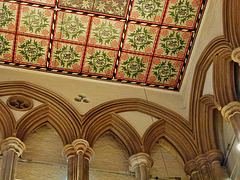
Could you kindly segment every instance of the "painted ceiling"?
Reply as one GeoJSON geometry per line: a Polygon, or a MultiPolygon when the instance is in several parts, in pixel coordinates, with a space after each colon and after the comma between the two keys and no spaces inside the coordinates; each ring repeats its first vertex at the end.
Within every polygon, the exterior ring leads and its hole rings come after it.
{"type": "Polygon", "coordinates": [[[77,76],[84,76],[113,81],[117,81],[156,87],[174,90],[179,90],[183,77],[191,52],[199,25],[206,3],[204,0],[61,0],[57,1],[53,0],[40,0],[0,1],[0,63],[6,65],[22,67],[77,76]]]}

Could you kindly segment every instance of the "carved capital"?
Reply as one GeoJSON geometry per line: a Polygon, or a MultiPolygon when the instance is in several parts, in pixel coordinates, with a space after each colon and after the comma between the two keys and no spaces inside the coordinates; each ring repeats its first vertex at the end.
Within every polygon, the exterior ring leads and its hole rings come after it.
{"type": "Polygon", "coordinates": [[[185,172],[192,177],[194,176],[198,177],[202,176],[200,177],[210,178],[215,177],[220,180],[221,178],[221,180],[225,178],[225,176],[221,168],[221,164],[223,159],[223,156],[220,150],[215,149],[213,150],[207,152],[207,153],[199,155],[194,159],[189,161],[185,164],[185,172]],[[205,170],[208,169],[209,171],[205,170]]]}
{"type": "Polygon", "coordinates": [[[192,160],[188,161],[185,165],[185,171],[187,175],[189,175],[193,174],[193,173],[198,171],[198,167],[196,161],[195,160],[192,160]]]}
{"type": "Polygon", "coordinates": [[[95,155],[95,154],[94,150],[90,147],[89,146],[86,152],[85,151],[85,156],[89,161],[90,162],[91,162],[95,155]]]}
{"type": "Polygon", "coordinates": [[[137,168],[141,165],[145,165],[146,167],[150,169],[151,168],[153,164],[153,160],[152,159],[148,154],[144,153],[140,153],[133,155],[129,158],[128,162],[129,160],[129,168],[131,172],[135,172],[136,168],[137,168]]]}
{"type": "Polygon", "coordinates": [[[1,151],[4,155],[4,153],[11,150],[15,152],[17,154],[18,158],[23,152],[26,148],[24,143],[19,139],[14,137],[9,137],[7,138],[2,141],[1,147],[1,151]]]}
{"type": "Polygon", "coordinates": [[[240,102],[236,101],[232,101],[234,102],[231,102],[222,108],[221,113],[224,118],[227,122],[230,122],[231,117],[235,115],[236,114],[240,114],[240,102]]]}
{"type": "Polygon", "coordinates": [[[232,53],[231,56],[232,60],[240,65],[240,47],[236,48],[235,48],[232,53]]]}
{"type": "Polygon", "coordinates": [[[77,139],[73,141],[72,144],[68,144],[64,146],[63,150],[63,154],[66,159],[68,159],[74,156],[80,152],[82,152],[83,155],[84,153],[85,158],[86,158],[90,161],[92,160],[95,154],[93,149],[89,146],[89,144],[86,140],[82,139],[77,139]]]}
{"type": "Polygon", "coordinates": [[[84,153],[86,152],[89,146],[89,144],[86,140],[82,139],[77,139],[73,141],[72,144],[74,148],[77,153],[80,151],[84,153]]]}
{"type": "Polygon", "coordinates": [[[69,144],[65,145],[62,152],[66,160],[67,159],[68,159],[74,156],[76,151],[75,150],[72,144],[69,144]]]}
{"type": "Polygon", "coordinates": [[[207,165],[208,162],[207,157],[205,154],[201,154],[203,155],[197,156],[195,160],[199,168],[201,168],[207,165]]]}
{"type": "Polygon", "coordinates": [[[217,150],[212,150],[207,152],[206,154],[208,162],[210,163],[219,162],[221,164],[223,160],[223,155],[221,151],[216,149],[217,150]]]}

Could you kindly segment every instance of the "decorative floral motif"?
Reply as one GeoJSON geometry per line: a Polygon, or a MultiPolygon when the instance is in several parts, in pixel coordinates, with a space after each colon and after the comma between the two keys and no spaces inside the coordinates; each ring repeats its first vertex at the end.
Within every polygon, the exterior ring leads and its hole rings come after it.
{"type": "Polygon", "coordinates": [[[132,19],[142,20],[147,21],[160,22],[162,15],[165,3],[165,0],[160,0],[162,1],[156,0],[135,0],[133,6],[131,16],[132,19]]]}
{"type": "Polygon", "coordinates": [[[121,34],[122,33],[123,25],[125,23],[116,21],[103,19],[99,18],[94,18],[93,20],[91,34],[90,32],[89,44],[93,44],[103,46],[105,47],[118,48],[121,34]]]}
{"type": "Polygon", "coordinates": [[[93,11],[102,13],[106,14],[110,14],[112,15],[124,17],[125,16],[128,2],[128,0],[99,0],[94,2],[93,11]]]}
{"type": "Polygon", "coordinates": [[[151,70],[148,79],[148,83],[159,84],[164,84],[175,85],[182,62],[176,61],[166,60],[164,59],[154,58],[152,64],[151,70]]]}
{"type": "Polygon", "coordinates": [[[108,76],[112,76],[112,72],[114,65],[117,53],[116,51],[109,50],[105,50],[97,48],[88,47],[87,49],[87,53],[85,59],[83,70],[83,74],[84,72],[86,73],[102,75],[108,76]]]}
{"type": "Polygon", "coordinates": [[[118,68],[118,72],[117,73],[116,78],[123,79],[123,78],[128,79],[136,80],[139,81],[144,82],[146,77],[146,74],[148,67],[150,57],[146,56],[132,54],[126,53],[122,53],[121,58],[120,64],[118,68]]]}
{"type": "Polygon", "coordinates": [[[16,21],[18,5],[17,4],[4,2],[0,2],[0,29],[8,30],[11,31],[15,31],[16,27],[16,21]]]}
{"type": "Polygon", "coordinates": [[[207,1],[199,0],[93,0],[20,0],[14,3],[7,0],[0,0],[0,61],[5,61],[31,65],[49,68],[107,77],[108,79],[113,77],[124,80],[176,87],[178,83],[178,77],[187,54],[192,37],[192,33],[196,33],[194,26],[199,13],[203,14],[200,10],[203,1],[204,7],[207,1]],[[129,11],[129,21],[125,22],[128,9],[129,11]],[[51,51],[49,58],[48,55],[49,44],[51,44],[51,51]],[[116,60],[118,52],[121,53],[120,60],[116,60]],[[58,10],[53,8],[58,1],[58,10]],[[74,10],[74,12],[66,11],[62,9],[74,10]],[[48,57],[50,60],[50,63],[46,63],[48,57]],[[53,18],[55,11],[57,16],[53,18]],[[126,24],[127,29],[123,31],[126,24]],[[178,28],[186,30],[175,30],[178,28]],[[141,25],[137,22],[144,22],[141,25]],[[120,39],[124,40],[123,45],[120,39]],[[162,25],[170,27],[160,27],[162,25]],[[50,34],[54,29],[54,34],[50,34]],[[99,14],[94,17],[93,14],[99,14]],[[88,15],[82,11],[89,13],[88,15]],[[114,69],[116,64],[117,69],[114,69]]]}
{"type": "Polygon", "coordinates": [[[80,45],[71,44],[67,43],[63,43],[55,41],[53,44],[53,48],[51,62],[50,68],[51,67],[62,69],[68,69],[74,71],[80,71],[80,66],[83,55],[84,47],[80,45]]]}
{"type": "Polygon", "coordinates": [[[194,22],[196,18],[198,10],[202,0],[185,0],[181,1],[170,1],[169,5],[164,21],[165,24],[180,26],[186,27],[193,28],[194,22]]]}
{"type": "Polygon", "coordinates": [[[44,66],[45,64],[48,46],[48,40],[38,39],[39,38],[34,38],[22,36],[18,36],[17,41],[17,48],[15,56],[15,62],[17,62],[21,63],[21,62],[29,64],[36,64],[40,66],[44,66]]]}
{"type": "Polygon", "coordinates": [[[58,12],[58,18],[56,27],[55,38],[58,39],[68,40],[82,42],[80,43],[85,43],[86,39],[87,29],[90,17],[88,16],[74,14],[72,13],[58,12]]]}
{"type": "Polygon", "coordinates": [[[146,53],[152,53],[154,44],[158,30],[158,28],[151,27],[139,25],[131,24],[129,24],[127,33],[125,43],[123,48],[126,50],[136,51],[146,53]]]}
{"type": "Polygon", "coordinates": [[[0,38],[0,59],[6,61],[11,61],[12,59],[13,44],[14,40],[14,36],[13,34],[3,33],[1,31],[0,38]]]}
{"type": "Polygon", "coordinates": [[[39,8],[28,6],[22,6],[21,8],[22,12],[21,15],[19,28],[19,32],[24,33],[36,35],[41,36],[45,36],[45,37],[50,35],[50,31],[52,18],[53,14],[53,10],[50,10],[39,8]]]}
{"type": "Polygon", "coordinates": [[[186,52],[188,47],[188,43],[191,37],[191,33],[189,32],[178,31],[166,29],[162,29],[160,33],[160,37],[155,54],[156,55],[172,57],[182,59],[186,58],[185,57],[185,52],[186,52]]]}
{"type": "Polygon", "coordinates": [[[88,10],[92,10],[93,5],[94,1],[90,0],[60,0],[60,6],[73,8],[76,9],[88,10]]]}

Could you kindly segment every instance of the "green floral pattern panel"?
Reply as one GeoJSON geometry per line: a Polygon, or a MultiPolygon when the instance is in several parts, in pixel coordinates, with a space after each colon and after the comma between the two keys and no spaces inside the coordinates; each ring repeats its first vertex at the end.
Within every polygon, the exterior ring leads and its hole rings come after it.
{"type": "Polygon", "coordinates": [[[13,50],[15,35],[8,33],[6,33],[0,32],[0,60],[11,62],[12,60],[13,50]]]}
{"type": "Polygon", "coordinates": [[[52,10],[40,8],[29,6],[22,5],[21,8],[21,13],[20,17],[19,28],[18,32],[21,33],[34,35],[38,36],[49,37],[50,35],[51,29],[51,25],[53,14],[54,11],[52,10]]]}
{"type": "Polygon", "coordinates": [[[90,17],[89,16],[74,14],[72,13],[58,12],[57,20],[56,25],[55,35],[55,39],[73,41],[75,41],[86,44],[86,39],[89,21],[90,21],[90,17]]]}
{"type": "Polygon", "coordinates": [[[164,24],[172,26],[184,27],[192,29],[194,26],[199,7],[201,4],[202,0],[170,0],[169,3],[169,4],[164,20],[164,24]]]}
{"type": "Polygon", "coordinates": [[[130,18],[135,20],[148,21],[158,23],[160,23],[166,2],[168,0],[134,0],[134,1],[130,18]]]}
{"type": "Polygon", "coordinates": [[[174,30],[165,29],[161,29],[160,36],[155,53],[155,55],[162,56],[170,57],[175,58],[182,59],[182,61],[185,57],[186,52],[189,44],[189,41],[191,37],[191,33],[189,32],[180,31],[174,30]]]}
{"type": "Polygon", "coordinates": [[[147,53],[152,54],[155,42],[157,37],[158,29],[159,28],[147,26],[142,25],[132,24],[130,23],[128,26],[126,37],[123,49],[126,50],[144,53],[147,53]]]}
{"type": "Polygon", "coordinates": [[[18,12],[18,4],[5,2],[0,2],[0,29],[2,30],[15,31],[16,29],[16,20],[18,12]]]}
{"type": "Polygon", "coordinates": [[[79,72],[81,67],[82,57],[83,59],[84,46],[80,45],[65,43],[55,41],[53,44],[53,47],[51,60],[50,67],[53,68],[63,69],[70,70],[75,72],[79,72]]]}
{"type": "Polygon", "coordinates": [[[127,7],[128,3],[128,0],[96,0],[94,4],[93,11],[102,13],[107,14],[118,16],[125,17],[127,7]]]}
{"type": "Polygon", "coordinates": [[[17,42],[15,56],[15,62],[25,64],[35,65],[44,67],[46,63],[48,47],[49,45],[49,40],[42,39],[29,37],[25,36],[18,36],[17,38],[17,42]]]}
{"type": "Polygon", "coordinates": [[[179,90],[183,75],[187,67],[199,27],[208,0],[15,0],[0,0],[0,59],[1,63],[11,66],[16,66],[28,68],[33,66],[42,67],[41,70],[50,71],[57,71],[57,73],[64,73],[82,76],[96,77],[108,80],[113,80],[125,82],[131,82],[148,86],[161,87],[172,90],[179,90]]]}
{"type": "Polygon", "coordinates": [[[140,82],[144,82],[146,79],[146,74],[148,70],[149,63],[151,58],[150,56],[146,56],[134,54],[126,53],[122,52],[120,62],[116,76],[117,79],[126,79],[140,82]]]}
{"type": "Polygon", "coordinates": [[[90,35],[88,44],[96,45],[101,46],[113,48],[117,49],[119,46],[120,39],[123,29],[123,27],[124,23],[119,21],[110,20],[99,18],[93,18],[93,20],[90,35]]]}
{"type": "Polygon", "coordinates": [[[93,6],[94,0],[60,0],[60,6],[64,7],[68,7],[76,9],[86,10],[90,10],[91,11],[93,6]]]}
{"type": "Polygon", "coordinates": [[[117,51],[101,49],[99,48],[88,47],[86,51],[85,59],[84,62],[84,66],[82,72],[87,74],[91,74],[109,77],[112,77],[113,71],[114,66],[117,54],[117,51]]]}
{"type": "Polygon", "coordinates": [[[164,84],[172,86],[176,86],[177,82],[178,75],[180,71],[182,64],[182,62],[181,61],[169,60],[157,58],[155,57],[153,60],[150,72],[148,77],[148,81],[146,82],[153,84],[164,84]]]}

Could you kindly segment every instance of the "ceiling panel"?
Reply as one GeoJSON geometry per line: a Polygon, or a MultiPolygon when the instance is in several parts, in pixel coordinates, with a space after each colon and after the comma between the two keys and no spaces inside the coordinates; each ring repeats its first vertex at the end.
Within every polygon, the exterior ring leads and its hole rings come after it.
{"type": "Polygon", "coordinates": [[[0,1],[0,60],[4,65],[23,66],[43,71],[52,71],[70,75],[85,76],[114,81],[124,82],[175,90],[179,90],[186,66],[188,62],[202,15],[204,9],[206,4],[204,0],[108,0],[93,1],[87,0],[62,0],[58,1],[50,0],[20,1],[0,1]]]}

